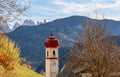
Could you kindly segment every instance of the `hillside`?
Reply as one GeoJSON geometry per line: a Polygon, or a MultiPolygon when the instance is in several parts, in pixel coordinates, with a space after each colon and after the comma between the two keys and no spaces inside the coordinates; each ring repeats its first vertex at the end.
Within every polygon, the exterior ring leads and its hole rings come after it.
{"type": "Polygon", "coordinates": [[[27,68],[22,66],[18,66],[15,71],[16,71],[16,77],[45,77],[27,68]]]}
{"type": "Polygon", "coordinates": [[[3,69],[0,70],[0,75],[0,77],[2,77],[1,75],[4,75],[3,77],[5,77],[5,76],[10,77],[44,77],[44,76],[37,73],[32,70],[29,69],[23,66],[19,65],[12,71],[8,71],[8,72],[4,74],[5,70],[3,69]]]}
{"type": "MultiPolygon", "coordinates": [[[[5,34],[17,44],[21,47],[21,57],[26,57],[27,60],[30,64],[31,62],[31,65],[35,66],[34,68],[39,65],[39,64],[44,62],[45,55],[44,42],[49,36],[51,30],[52,28],[52,30],[55,35],[59,40],[60,42],[60,49],[59,53],[62,53],[63,55],[59,55],[60,57],[64,55],[66,55],[67,54],[63,54],[68,51],[63,51],[61,48],[61,47],[65,48],[73,45],[73,42],[70,41],[74,41],[74,40],[78,35],[78,33],[82,28],[84,23],[84,21],[85,23],[88,18],[93,24],[96,20],[95,19],[91,19],[83,16],[72,16],[70,17],[58,19],[55,20],[47,23],[41,24],[37,26],[22,26],[14,30],[14,31],[7,34],[5,34]]],[[[120,21],[108,20],[104,19],[106,20],[99,20],[99,21],[102,25],[103,23],[108,26],[109,30],[111,31],[113,35],[120,35],[120,21]]]]}

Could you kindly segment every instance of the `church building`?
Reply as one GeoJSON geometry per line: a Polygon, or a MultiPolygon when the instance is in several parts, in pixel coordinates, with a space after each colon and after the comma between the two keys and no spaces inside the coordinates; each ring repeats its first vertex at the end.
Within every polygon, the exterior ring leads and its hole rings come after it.
{"type": "Polygon", "coordinates": [[[54,35],[52,32],[51,33],[48,39],[47,38],[44,44],[45,44],[45,51],[46,55],[45,64],[45,77],[56,77],[59,71],[59,61],[58,63],[59,60],[58,55],[59,41],[54,35]]]}

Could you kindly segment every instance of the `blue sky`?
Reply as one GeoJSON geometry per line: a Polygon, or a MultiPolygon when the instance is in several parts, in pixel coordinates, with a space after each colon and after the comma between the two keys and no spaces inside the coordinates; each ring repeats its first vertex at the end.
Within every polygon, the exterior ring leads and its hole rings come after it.
{"type": "Polygon", "coordinates": [[[22,18],[27,19],[32,19],[34,21],[43,21],[43,19],[47,19],[47,21],[51,21],[55,19],[62,18],[70,16],[75,15],[87,16],[91,18],[96,18],[96,11],[97,13],[97,18],[98,18],[102,19],[103,17],[107,19],[120,20],[120,0],[32,0],[30,9],[28,11],[30,15],[31,16],[26,17],[22,17],[22,18]]]}

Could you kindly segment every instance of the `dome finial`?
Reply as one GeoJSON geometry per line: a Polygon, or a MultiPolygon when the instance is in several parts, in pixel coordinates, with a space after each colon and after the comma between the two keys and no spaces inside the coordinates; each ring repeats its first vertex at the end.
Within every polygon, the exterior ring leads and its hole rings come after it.
{"type": "Polygon", "coordinates": [[[51,33],[50,35],[53,36],[53,29],[52,28],[50,29],[51,33]]]}
{"type": "Polygon", "coordinates": [[[50,36],[53,36],[53,33],[52,30],[50,36]]]}

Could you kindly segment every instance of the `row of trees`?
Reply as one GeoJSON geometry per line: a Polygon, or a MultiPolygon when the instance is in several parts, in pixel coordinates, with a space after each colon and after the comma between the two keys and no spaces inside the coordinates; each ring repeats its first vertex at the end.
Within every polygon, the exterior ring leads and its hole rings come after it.
{"type": "Polygon", "coordinates": [[[119,59],[120,53],[119,55],[120,50],[116,43],[110,36],[111,36],[109,31],[105,25],[101,24],[98,24],[100,23],[96,21],[95,23],[90,23],[92,22],[88,21],[87,22],[80,33],[79,32],[79,37],[77,38],[79,38],[75,43],[74,47],[71,50],[72,53],[69,55],[67,63],[73,68],[71,69],[74,69],[84,67],[86,71],[84,71],[92,74],[92,77],[108,77],[117,75],[119,71],[120,67],[120,57],[119,59]]]}

